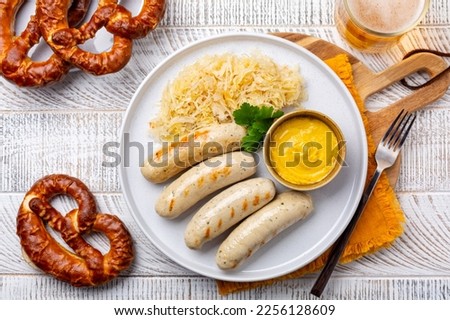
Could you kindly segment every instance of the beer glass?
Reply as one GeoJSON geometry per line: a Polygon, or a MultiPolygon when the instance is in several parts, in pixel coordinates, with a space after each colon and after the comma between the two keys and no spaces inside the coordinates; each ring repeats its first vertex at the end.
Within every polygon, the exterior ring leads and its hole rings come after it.
{"type": "Polygon", "coordinates": [[[337,28],[342,37],[353,47],[362,51],[369,52],[378,52],[386,50],[398,42],[403,35],[415,27],[422,20],[426,13],[430,4],[430,0],[336,0],[335,20],[337,28]]]}

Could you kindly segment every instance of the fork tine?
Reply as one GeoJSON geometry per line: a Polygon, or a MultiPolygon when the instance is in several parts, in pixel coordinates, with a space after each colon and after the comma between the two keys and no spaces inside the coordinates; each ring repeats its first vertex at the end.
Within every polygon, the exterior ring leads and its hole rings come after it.
{"type": "MultiPolygon", "coordinates": [[[[403,108],[401,111],[392,123],[383,137],[381,141],[384,142],[387,140],[391,133],[391,132],[397,124],[398,121],[403,114],[405,110],[403,108]]],[[[395,130],[394,133],[395,135],[395,130]]]]}
{"type": "MultiPolygon", "coordinates": [[[[416,119],[416,115],[412,116],[412,114],[408,119],[409,123],[407,128],[405,129],[407,130],[403,130],[402,135],[402,137],[399,143],[397,144],[396,149],[396,150],[401,149],[410,131],[412,126],[416,119]],[[413,120],[409,121],[411,117],[412,119],[413,120]]],[[[406,123],[405,124],[406,126],[406,123]]]]}
{"type": "Polygon", "coordinates": [[[410,119],[413,115],[407,112],[403,117],[401,121],[393,134],[393,135],[389,142],[389,147],[395,150],[395,148],[400,140],[401,137],[404,130],[407,126],[410,119]],[[394,139],[395,136],[395,141],[394,139]]]}
{"type": "Polygon", "coordinates": [[[409,115],[408,111],[407,113],[406,111],[405,113],[401,118],[399,122],[392,132],[388,142],[387,143],[388,147],[390,148],[394,148],[399,139],[400,135],[407,123],[409,118],[407,118],[409,115]]]}

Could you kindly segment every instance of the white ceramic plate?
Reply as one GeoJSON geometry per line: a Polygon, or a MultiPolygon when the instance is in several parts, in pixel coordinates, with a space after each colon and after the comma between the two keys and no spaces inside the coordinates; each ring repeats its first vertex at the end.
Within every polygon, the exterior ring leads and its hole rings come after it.
{"type": "MultiPolygon", "coordinates": [[[[94,38],[87,41],[83,44],[79,46],[86,51],[97,53],[108,50],[112,45],[113,36],[103,28],[97,32],[94,38]]],[[[16,16],[15,27],[16,34],[20,34],[25,29],[31,15],[35,14],[35,0],[25,0],[16,16]]],[[[48,59],[53,52],[43,39],[41,38],[40,42],[29,51],[29,56],[35,61],[44,61],[48,59]]],[[[138,14],[141,8],[142,1],[124,0],[120,0],[119,3],[129,10],[134,15],[138,14]]],[[[87,13],[83,21],[84,22],[89,20],[97,7],[98,1],[92,0],[87,13]]],[[[72,68],[71,71],[79,71],[80,69],[76,68],[72,68]]]]}
{"type": "MultiPolygon", "coordinates": [[[[174,261],[195,272],[212,278],[233,281],[254,281],[267,279],[288,273],[307,264],[322,253],[336,240],[350,220],[362,193],[367,169],[367,148],[364,127],[356,105],[349,92],[330,68],[314,55],[305,49],[288,41],[270,35],[241,33],[232,33],[209,38],[190,45],[176,52],[166,59],[149,74],[140,86],[132,99],[125,116],[121,133],[121,164],[119,172],[123,194],[135,219],[146,235],[159,249],[174,261]],[[151,139],[148,132],[148,122],[158,111],[158,104],[164,87],[185,66],[191,64],[206,54],[233,52],[239,54],[248,53],[256,49],[271,57],[279,64],[300,65],[301,73],[305,80],[309,98],[304,104],[304,108],[317,110],[329,115],[340,126],[347,141],[347,165],[331,183],[324,188],[311,192],[315,207],[310,217],[286,230],[261,249],[236,271],[222,271],[215,265],[215,255],[220,241],[224,239],[224,235],[208,244],[198,251],[188,249],[183,242],[184,230],[195,209],[174,220],[168,220],[159,216],[154,209],[154,203],[164,186],[150,183],[141,175],[139,166],[144,156],[140,154],[137,143],[144,147],[147,153],[147,146],[151,139]]],[[[270,176],[261,161],[256,172],[258,176],[270,176]]]]}

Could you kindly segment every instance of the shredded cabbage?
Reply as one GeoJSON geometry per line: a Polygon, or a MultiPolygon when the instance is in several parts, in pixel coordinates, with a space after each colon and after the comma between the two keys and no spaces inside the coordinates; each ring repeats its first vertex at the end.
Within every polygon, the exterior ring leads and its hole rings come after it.
{"type": "Polygon", "coordinates": [[[176,135],[182,136],[202,127],[223,123],[233,122],[232,112],[239,108],[242,103],[247,102],[253,105],[262,105],[271,106],[277,110],[289,106],[298,107],[306,97],[303,79],[300,74],[299,67],[291,67],[284,65],[278,65],[270,58],[260,53],[256,52],[251,54],[239,55],[229,53],[205,56],[181,70],[177,77],[166,86],[162,95],[159,114],[150,121],[150,129],[155,138],[165,141],[172,141],[176,135]]]}

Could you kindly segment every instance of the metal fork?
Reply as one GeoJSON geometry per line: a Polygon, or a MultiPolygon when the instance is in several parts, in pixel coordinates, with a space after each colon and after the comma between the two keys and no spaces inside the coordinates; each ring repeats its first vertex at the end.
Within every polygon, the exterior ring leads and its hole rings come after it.
{"type": "Polygon", "coordinates": [[[311,290],[311,294],[320,297],[335,267],[338,262],[353,231],[383,171],[394,164],[415,120],[416,116],[402,110],[393,122],[380,142],[375,153],[375,158],[377,163],[377,167],[375,172],[364,192],[356,210],[349,224],[336,242],[331,251],[327,261],[323,269],[311,290]]]}

